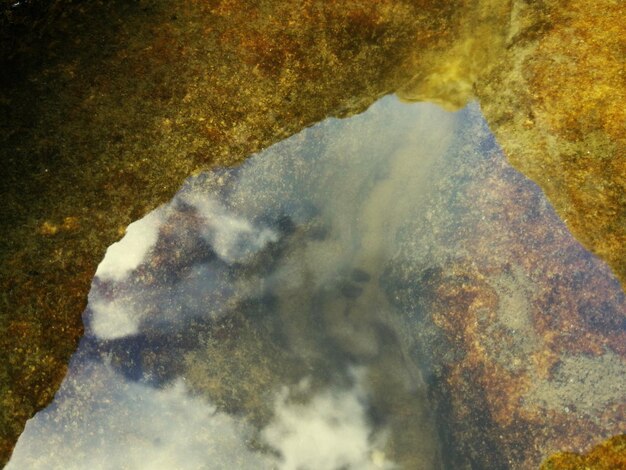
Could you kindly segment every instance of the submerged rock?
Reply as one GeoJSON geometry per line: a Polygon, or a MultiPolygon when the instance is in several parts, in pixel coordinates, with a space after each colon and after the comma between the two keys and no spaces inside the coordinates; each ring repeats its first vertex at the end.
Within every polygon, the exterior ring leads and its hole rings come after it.
{"type": "Polygon", "coordinates": [[[542,464],[541,470],[574,470],[583,469],[606,470],[622,468],[626,468],[626,435],[622,434],[614,437],[600,444],[584,454],[579,454],[568,452],[560,453],[551,457],[542,464]]]}
{"type": "Polygon", "coordinates": [[[559,450],[585,452],[600,437],[623,431],[626,378],[626,330],[623,323],[626,299],[607,266],[582,248],[565,228],[539,189],[507,164],[475,104],[455,114],[426,103],[407,105],[389,96],[359,115],[346,120],[329,119],[273,146],[236,168],[191,177],[173,200],[130,226],[123,240],[109,248],[93,282],[85,318],[86,333],[53,404],[28,421],[8,468],[87,467],[104,452],[134,463],[143,453],[185,469],[209,461],[218,469],[232,466],[231,448],[240,449],[251,468],[288,468],[299,465],[311,468],[460,468],[517,469],[536,468],[544,458],[559,450]],[[158,418],[154,429],[145,425],[156,407],[167,417],[179,408],[184,417],[195,406],[200,417],[185,431],[175,419],[171,435],[158,418]],[[210,431],[221,422],[234,431],[212,439],[210,431]],[[104,430],[96,441],[86,429],[104,430]]]}
{"type": "Polygon", "coordinates": [[[535,181],[544,191],[560,216],[577,239],[595,254],[607,261],[625,287],[626,283],[626,110],[622,104],[626,99],[626,26],[623,21],[626,11],[624,2],[609,0],[593,3],[575,0],[534,4],[514,2],[504,53],[491,63],[486,72],[476,83],[476,93],[486,118],[510,162],[520,171],[535,181]]]}
{"type": "MultiPolygon", "coordinates": [[[[387,0],[374,2],[268,1],[167,2],[76,1],[25,2],[2,1],[2,32],[0,84],[0,145],[3,166],[0,247],[0,288],[3,294],[0,315],[0,349],[6,359],[0,366],[0,462],[6,459],[26,419],[51,400],[66,370],[66,364],[82,332],[80,316],[97,265],[108,245],[120,238],[128,224],[172,197],[186,176],[215,165],[230,165],[326,116],[345,116],[362,111],[380,96],[397,90],[406,100],[432,100],[452,109],[477,96],[488,120],[511,163],[540,184],[569,228],[587,247],[609,262],[623,283],[625,278],[626,196],[624,134],[624,3],[607,0],[591,4],[580,1],[530,2],[465,1],[441,2],[387,0]]],[[[593,304],[594,318],[603,323],[603,307],[593,304]]]]}

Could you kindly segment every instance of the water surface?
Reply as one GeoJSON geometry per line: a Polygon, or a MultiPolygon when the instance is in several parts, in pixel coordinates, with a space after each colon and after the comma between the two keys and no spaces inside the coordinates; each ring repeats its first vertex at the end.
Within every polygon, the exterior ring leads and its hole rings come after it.
{"type": "MultiPolygon", "coordinates": [[[[546,340],[536,308],[538,293],[548,282],[537,273],[558,266],[571,273],[579,267],[611,291],[604,309],[610,322],[623,311],[624,299],[608,270],[573,241],[537,188],[506,165],[475,104],[455,114],[429,104],[405,104],[387,96],[363,114],[344,120],[328,119],[252,157],[240,167],[190,177],[175,199],[129,227],[123,240],[109,248],[93,282],[85,315],[86,333],[53,404],[29,421],[7,468],[136,468],[425,469],[452,468],[459,461],[491,462],[491,468],[520,468],[550,449],[551,441],[542,450],[520,441],[518,461],[511,464],[505,450],[488,439],[503,428],[494,407],[510,405],[489,382],[455,382],[461,374],[476,373],[476,352],[467,340],[477,330],[482,350],[499,369],[487,378],[518,386],[532,410],[551,409],[561,412],[575,401],[598,392],[592,383],[564,394],[528,360],[559,348],[546,340]],[[530,251],[540,225],[553,232],[551,242],[563,251],[543,256],[530,251]],[[485,395],[468,410],[458,396],[485,395]],[[486,418],[466,417],[482,405],[486,418]],[[487,457],[473,457],[470,451],[490,451],[487,457]],[[532,386],[513,378],[532,376],[532,386]],[[475,317],[476,327],[457,321],[475,317]]],[[[616,380],[603,390],[604,406],[623,402],[624,354],[610,339],[596,356],[582,346],[566,374],[577,380],[576,358],[583,357],[614,371],[616,380]]],[[[527,409],[510,411],[521,427],[536,428],[527,409]]],[[[559,310],[559,298],[545,304],[559,310]]],[[[542,433],[552,425],[543,418],[542,433]]],[[[599,429],[612,430],[601,420],[599,429]]]]}

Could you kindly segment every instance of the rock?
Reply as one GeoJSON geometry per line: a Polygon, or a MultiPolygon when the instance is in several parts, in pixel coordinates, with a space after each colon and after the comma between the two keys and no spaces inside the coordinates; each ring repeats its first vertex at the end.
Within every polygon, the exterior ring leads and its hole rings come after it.
{"type": "Polygon", "coordinates": [[[95,1],[86,3],[67,0],[50,3],[53,19],[43,23],[36,19],[47,7],[42,3],[23,2],[33,13],[2,18],[15,26],[16,32],[2,46],[0,73],[0,143],[2,166],[0,221],[0,290],[3,294],[0,321],[2,361],[0,368],[1,413],[0,463],[6,460],[26,419],[52,399],[82,332],[81,317],[90,283],[107,246],[121,238],[127,225],[173,196],[188,175],[213,166],[230,165],[329,115],[343,116],[360,112],[381,96],[394,91],[412,75],[408,58],[413,49],[431,44],[435,35],[441,47],[454,38],[455,3],[424,5],[420,2],[389,0],[377,2],[264,1],[220,2],[95,1]],[[18,34],[19,24],[30,24],[32,29],[18,34]]]}
{"type": "Polygon", "coordinates": [[[626,10],[624,3],[607,0],[593,4],[577,0],[545,3],[540,6],[515,1],[504,51],[476,82],[476,94],[491,128],[510,161],[516,168],[539,184],[571,231],[589,250],[608,262],[624,286],[626,282],[626,111],[621,104],[626,98],[626,28],[623,21],[626,10]]]}
{"type": "Polygon", "coordinates": [[[575,470],[583,468],[592,468],[596,470],[606,470],[626,467],[626,435],[623,434],[609,439],[595,447],[585,454],[578,454],[566,452],[557,454],[551,457],[542,465],[541,470],[575,470]]]}
{"type": "Polygon", "coordinates": [[[591,4],[577,1],[523,2],[469,1],[439,2],[388,0],[373,2],[264,1],[171,3],[151,1],[26,2],[2,2],[2,25],[11,25],[0,38],[0,144],[3,171],[1,216],[0,287],[2,293],[0,350],[6,358],[0,369],[1,417],[0,462],[5,461],[26,419],[52,399],[82,330],[81,317],[92,276],[107,246],[122,236],[126,226],[171,197],[187,175],[215,165],[230,165],[328,115],[346,116],[363,110],[379,97],[398,89],[405,99],[431,100],[455,108],[476,96],[510,162],[541,185],[572,232],[592,251],[609,262],[624,284],[626,277],[625,239],[624,84],[623,64],[625,35],[623,3],[605,0],[591,4]],[[30,8],[30,13],[12,9],[17,4],[30,8]]]}
{"type": "Polygon", "coordinates": [[[446,468],[537,469],[543,460],[557,451],[583,453],[607,436],[623,433],[626,379],[626,331],[622,325],[626,314],[626,298],[618,281],[605,264],[585,250],[573,237],[545,199],[540,189],[505,163],[486,131],[477,126],[467,131],[476,140],[475,151],[465,144],[443,172],[435,170],[429,179],[438,190],[420,205],[421,210],[410,218],[412,225],[402,232],[407,235],[382,280],[393,303],[403,312],[416,362],[423,364],[443,434],[449,436],[446,468]]]}

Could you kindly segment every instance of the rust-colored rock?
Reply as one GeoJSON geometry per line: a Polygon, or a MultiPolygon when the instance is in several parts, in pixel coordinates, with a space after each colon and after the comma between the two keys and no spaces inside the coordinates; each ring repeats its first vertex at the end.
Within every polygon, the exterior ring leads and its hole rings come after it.
{"type": "Polygon", "coordinates": [[[514,3],[505,51],[490,65],[476,83],[476,94],[491,128],[512,164],[540,185],[570,230],[586,247],[609,263],[624,285],[626,281],[626,109],[621,104],[626,98],[626,28],[623,19],[626,15],[626,5],[622,2],[609,0],[593,3],[575,0],[562,2],[514,3]]]}
{"type": "MultiPolygon", "coordinates": [[[[608,261],[623,283],[626,279],[626,186],[624,85],[624,2],[613,1],[498,2],[494,0],[442,2],[420,0],[350,1],[198,1],[80,2],[50,1],[54,21],[34,20],[34,32],[2,37],[0,83],[0,146],[2,150],[0,278],[0,349],[6,359],[0,368],[0,462],[6,460],[26,418],[51,400],[82,330],[80,319],[91,277],[107,246],[120,237],[128,224],[171,197],[187,175],[210,166],[230,164],[328,115],[346,115],[360,111],[384,94],[400,89],[406,99],[431,99],[452,108],[476,95],[492,128],[513,164],[540,184],[574,234],[595,253],[608,261]]],[[[23,17],[7,9],[36,2],[2,2],[3,21],[23,23],[23,17]]],[[[589,336],[579,348],[587,353],[611,340],[609,334],[589,336]]],[[[476,295],[488,304],[490,296],[463,290],[456,293],[463,298],[476,295]]],[[[545,368],[553,364],[550,354],[535,358],[545,368]]]]}
{"type": "MultiPolygon", "coordinates": [[[[424,203],[423,213],[412,227],[413,238],[391,263],[388,282],[396,306],[413,319],[419,361],[427,365],[425,375],[430,378],[435,402],[446,435],[451,436],[449,468],[537,468],[544,459],[557,451],[585,452],[600,440],[625,432],[626,408],[623,391],[626,386],[626,297],[609,268],[583,249],[562,224],[537,187],[513,169],[493,150],[484,155],[462,154],[455,163],[448,163],[447,175],[434,182],[438,190],[424,203]],[[416,255],[411,253],[415,246],[429,248],[416,255]],[[448,210],[449,217],[434,216],[448,210]]],[[[489,147],[489,140],[480,128],[469,131],[478,138],[479,148],[489,147]]]]}

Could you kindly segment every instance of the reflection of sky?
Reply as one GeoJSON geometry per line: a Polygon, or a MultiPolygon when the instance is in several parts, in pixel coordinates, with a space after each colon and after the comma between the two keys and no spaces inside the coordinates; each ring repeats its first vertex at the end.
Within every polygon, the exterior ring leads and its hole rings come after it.
{"type": "Polygon", "coordinates": [[[248,450],[245,443],[251,434],[249,427],[237,419],[218,412],[209,404],[188,394],[183,381],[178,380],[161,389],[127,381],[101,361],[84,364],[82,370],[73,370],[64,383],[62,392],[54,404],[31,421],[8,468],[33,469],[107,469],[242,468],[251,469],[270,468],[269,461],[260,454],[255,454],[248,450]]]}
{"type": "Polygon", "coordinates": [[[290,404],[284,393],[275,400],[276,417],[263,432],[263,438],[284,456],[284,463],[276,458],[251,450],[249,444],[255,438],[252,427],[240,419],[220,412],[204,400],[190,395],[182,379],[177,380],[160,389],[140,383],[127,381],[104,362],[89,362],[67,378],[60,396],[53,406],[38,414],[37,420],[31,421],[8,468],[51,469],[165,469],[186,468],[245,469],[282,468],[287,469],[312,468],[390,468],[382,459],[377,466],[371,462],[370,430],[364,411],[362,390],[356,389],[320,393],[305,405],[290,404]]]}
{"type": "Polygon", "coordinates": [[[279,309],[304,308],[307,314],[326,305],[335,310],[334,296],[351,302],[368,275],[360,271],[353,282],[349,274],[359,252],[358,218],[359,202],[388,170],[388,157],[420,123],[432,117],[442,118],[443,134],[455,119],[431,106],[404,106],[389,98],[363,116],[343,121],[329,120],[274,147],[235,170],[191,178],[173,201],[130,226],[124,239],[110,247],[96,275],[85,316],[87,332],[54,403],[28,422],[8,468],[282,468],[286,469],[383,468],[395,467],[384,455],[385,425],[373,422],[368,403],[367,366],[355,366],[365,361],[334,348],[332,353],[323,350],[325,344],[309,344],[295,354],[313,354],[305,348],[320,348],[319,356],[337,355],[336,370],[323,373],[336,379],[318,379],[302,374],[283,384],[279,382],[267,400],[273,417],[256,428],[243,417],[220,411],[207,396],[197,394],[186,386],[184,352],[202,348],[204,339],[198,340],[189,322],[199,322],[210,337],[211,323],[250,299],[279,296],[279,309]],[[157,351],[166,373],[145,365],[141,359],[146,350],[157,351]],[[332,197],[342,206],[324,208],[332,197]],[[327,294],[341,277],[341,289],[327,294]],[[286,300],[295,294],[307,302],[286,300]]]}
{"type": "MultiPolygon", "coordinates": [[[[420,375],[409,352],[403,320],[394,314],[378,281],[390,260],[406,249],[425,258],[437,250],[436,243],[411,240],[406,230],[425,209],[419,205],[436,190],[431,179],[439,164],[462,152],[469,155],[495,151],[495,145],[474,105],[459,113],[448,113],[428,104],[404,105],[389,96],[360,116],[344,120],[329,119],[268,149],[239,168],[191,177],[173,201],[130,226],[124,239],[110,247],[96,274],[85,315],[86,334],[54,403],[29,421],[7,469],[38,468],[150,469],[169,468],[267,468],[298,469],[437,468],[441,465],[439,445],[420,375]],[[240,367],[237,386],[263,402],[230,405],[222,392],[236,367],[240,367]],[[389,410],[423,417],[411,430],[389,410]],[[223,331],[222,325],[238,317],[249,318],[251,323],[223,331]],[[393,444],[398,435],[411,436],[405,449],[393,444]],[[269,366],[253,356],[272,350],[269,366]],[[193,378],[207,369],[207,385],[193,378]],[[250,336],[268,347],[248,344],[250,336]],[[234,349],[223,346],[234,338],[234,349]],[[390,458],[388,447],[396,449],[390,458]]],[[[455,213],[426,214],[436,240],[437,218],[452,217],[455,213]]]]}

